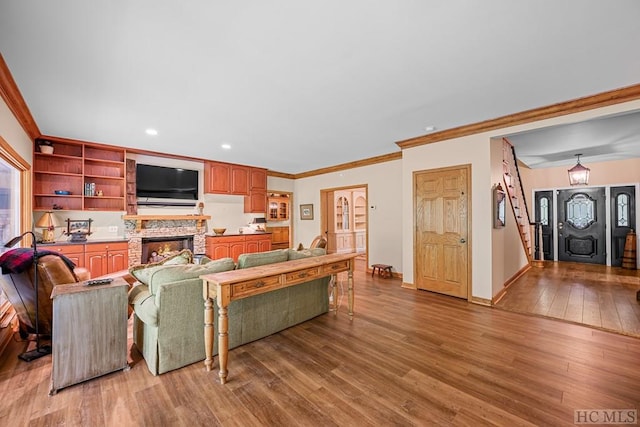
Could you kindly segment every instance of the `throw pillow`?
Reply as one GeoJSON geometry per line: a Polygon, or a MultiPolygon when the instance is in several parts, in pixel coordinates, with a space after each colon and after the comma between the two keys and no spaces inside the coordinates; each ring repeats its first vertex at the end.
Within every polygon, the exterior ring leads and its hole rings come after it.
{"type": "Polygon", "coordinates": [[[142,264],[130,267],[129,270],[130,274],[136,278],[140,282],[148,285],[150,277],[158,268],[164,265],[178,265],[191,263],[193,258],[192,252],[188,249],[185,249],[175,254],[167,257],[158,262],[152,263],[142,264]]]}
{"type": "Polygon", "coordinates": [[[323,248],[315,248],[313,249],[308,249],[298,250],[288,249],[288,260],[292,260],[310,257],[314,256],[325,255],[327,250],[323,248]]]}
{"type": "Polygon", "coordinates": [[[204,275],[233,270],[235,266],[232,258],[221,258],[223,259],[213,260],[204,264],[193,264],[162,266],[156,267],[149,277],[149,289],[151,294],[155,295],[161,285],[180,281],[197,279],[204,275]]]}
{"type": "Polygon", "coordinates": [[[238,258],[237,269],[240,269],[258,266],[287,261],[288,257],[287,250],[282,249],[272,250],[273,251],[241,254],[238,258]]]}

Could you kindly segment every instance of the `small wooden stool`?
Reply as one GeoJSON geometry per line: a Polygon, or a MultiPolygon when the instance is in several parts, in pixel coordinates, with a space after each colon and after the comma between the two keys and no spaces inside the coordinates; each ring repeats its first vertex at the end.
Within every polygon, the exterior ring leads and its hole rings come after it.
{"type": "Polygon", "coordinates": [[[384,278],[385,277],[392,277],[392,266],[383,264],[373,264],[372,267],[372,277],[373,277],[377,268],[378,274],[379,276],[384,278]]]}

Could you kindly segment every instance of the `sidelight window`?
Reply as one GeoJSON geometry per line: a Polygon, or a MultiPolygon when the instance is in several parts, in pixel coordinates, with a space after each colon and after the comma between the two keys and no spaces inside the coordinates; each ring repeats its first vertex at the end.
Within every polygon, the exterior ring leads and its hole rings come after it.
{"type": "Polygon", "coordinates": [[[549,225],[549,199],[546,197],[541,197],[539,200],[539,220],[542,225],[547,226],[549,225]]]}
{"type": "Polygon", "coordinates": [[[617,217],[616,219],[618,227],[629,227],[629,196],[626,194],[618,194],[616,198],[617,217]]]}

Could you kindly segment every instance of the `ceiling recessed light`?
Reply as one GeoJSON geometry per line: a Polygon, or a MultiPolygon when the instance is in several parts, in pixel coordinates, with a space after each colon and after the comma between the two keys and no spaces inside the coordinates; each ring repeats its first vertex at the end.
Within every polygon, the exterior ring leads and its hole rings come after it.
{"type": "Polygon", "coordinates": [[[431,125],[432,126],[427,126],[425,127],[425,131],[430,132],[435,131],[436,129],[436,127],[431,125]]]}
{"type": "Polygon", "coordinates": [[[146,134],[152,136],[156,136],[158,133],[157,129],[149,128],[145,130],[145,132],[146,134]]]}
{"type": "Polygon", "coordinates": [[[231,145],[227,143],[223,143],[220,147],[224,149],[227,150],[231,149],[231,145]]]}

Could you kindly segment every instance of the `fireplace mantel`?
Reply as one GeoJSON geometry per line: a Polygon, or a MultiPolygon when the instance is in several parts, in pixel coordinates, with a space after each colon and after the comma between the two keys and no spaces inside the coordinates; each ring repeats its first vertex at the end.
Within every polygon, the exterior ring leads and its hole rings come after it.
{"type": "Polygon", "coordinates": [[[211,216],[207,215],[124,215],[122,219],[136,222],[136,231],[140,231],[146,221],[160,221],[183,220],[192,220],[196,221],[198,231],[201,231],[205,221],[211,219],[211,216]]]}

